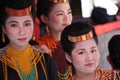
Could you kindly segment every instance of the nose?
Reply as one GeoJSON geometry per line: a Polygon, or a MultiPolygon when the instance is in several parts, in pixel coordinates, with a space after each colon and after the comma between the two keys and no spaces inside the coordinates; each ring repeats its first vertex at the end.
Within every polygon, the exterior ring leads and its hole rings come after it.
{"type": "Polygon", "coordinates": [[[24,35],[25,34],[25,30],[24,27],[20,26],[22,27],[19,27],[19,33],[20,35],[24,35]]]}
{"type": "Polygon", "coordinates": [[[70,15],[66,14],[64,16],[64,21],[68,22],[67,21],[69,20],[69,16],[70,15]]]}
{"type": "Polygon", "coordinates": [[[91,53],[87,53],[86,55],[86,59],[87,61],[91,61],[93,59],[93,55],[91,53]]]}

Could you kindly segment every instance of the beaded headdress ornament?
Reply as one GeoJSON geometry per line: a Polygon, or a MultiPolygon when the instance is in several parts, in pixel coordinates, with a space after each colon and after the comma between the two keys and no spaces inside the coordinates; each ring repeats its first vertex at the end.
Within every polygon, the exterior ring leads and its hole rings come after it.
{"type": "Polygon", "coordinates": [[[93,32],[91,31],[87,33],[79,36],[68,36],[68,40],[72,42],[80,42],[93,38],[93,32]]]}
{"type": "Polygon", "coordinates": [[[65,3],[70,1],[68,0],[50,0],[51,2],[56,3],[65,3]]]}
{"type": "Polygon", "coordinates": [[[24,9],[18,10],[19,9],[14,9],[7,7],[6,6],[6,11],[8,15],[15,16],[22,16],[30,14],[31,10],[31,6],[28,7],[24,9]]]}

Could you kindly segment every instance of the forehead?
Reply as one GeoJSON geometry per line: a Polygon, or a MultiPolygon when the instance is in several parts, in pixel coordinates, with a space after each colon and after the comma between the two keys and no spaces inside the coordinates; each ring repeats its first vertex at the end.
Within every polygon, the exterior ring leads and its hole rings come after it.
{"type": "Polygon", "coordinates": [[[53,6],[52,10],[57,10],[63,8],[61,9],[70,8],[70,4],[68,2],[66,3],[58,3],[53,6]]]}
{"type": "Polygon", "coordinates": [[[9,16],[6,21],[6,23],[10,21],[19,21],[17,22],[22,21],[23,22],[27,20],[32,20],[32,17],[29,15],[25,15],[27,16],[9,16]]]}

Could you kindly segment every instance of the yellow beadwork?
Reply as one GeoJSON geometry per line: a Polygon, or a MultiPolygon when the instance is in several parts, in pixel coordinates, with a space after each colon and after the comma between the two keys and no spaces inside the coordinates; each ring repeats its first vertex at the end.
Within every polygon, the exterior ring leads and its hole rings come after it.
{"type": "Polygon", "coordinates": [[[68,0],[50,0],[51,2],[56,3],[65,3],[70,1],[68,0]]]}
{"type": "Polygon", "coordinates": [[[80,42],[93,38],[93,34],[91,30],[90,32],[87,33],[79,36],[68,36],[68,40],[72,42],[80,42]]]}

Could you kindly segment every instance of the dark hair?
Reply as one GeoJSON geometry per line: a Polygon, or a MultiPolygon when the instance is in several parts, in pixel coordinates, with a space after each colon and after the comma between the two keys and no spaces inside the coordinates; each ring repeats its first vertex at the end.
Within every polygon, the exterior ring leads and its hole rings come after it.
{"type": "Polygon", "coordinates": [[[74,23],[70,25],[63,29],[65,30],[62,31],[61,38],[61,44],[65,52],[67,52],[67,54],[71,55],[71,53],[74,47],[75,43],[76,42],[71,42],[68,40],[68,36],[77,36],[85,34],[92,30],[93,34],[93,37],[96,43],[98,44],[97,34],[96,36],[96,34],[93,26],[87,23],[81,22],[78,22],[74,23]]]}
{"type": "Polygon", "coordinates": [[[113,69],[120,69],[120,35],[114,35],[110,40],[108,43],[109,57],[110,55],[111,62],[113,69]]]}
{"type": "Polygon", "coordinates": [[[99,7],[95,7],[92,11],[91,16],[91,20],[94,22],[92,23],[96,25],[97,24],[103,24],[109,22],[109,18],[108,20],[109,16],[107,13],[107,10],[104,8],[99,7]]]}
{"type": "Polygon", "coordinates": [[[1,40],[0,38],[0,48],[4,47],[5,46],[9,43],[9,40],[7,36],[6,35],[4,36],[5,42],[2,42],[2,27],[5,26],[5,23],[7,19],[9,16],[6,12],[5,10],[7,6],[8,7],[14,9],[20,10],[30,6],[31,5],[32,6],[31,9],[31,13],[30,14],[34,22],[35,20],[36,14],[35,13],[35,9],[34,0],[1,0],[0,3],[0,34],[1,32],[0,36],[1,40]]]}
{"type": "Polygon", "coordinates": [[[37,16],[39,20],[43,23],[40,17],[42,14],[46,16],[48,16],[52,9],[55,4],[56,3],[53,3],[48,0],[38,0],[37,5],[37,16]]]}
{"type": "Polygon", "coordinates": [[[6,21],[9,16],[6,12],[5,9],[7,7],[14,9],[16,9],[20,10],[30,6],[31,4],[32,7],[31,9],[31,13],[30,13],[33,20],[34,22],[35,20],[36,15],[35,11],[35,7],[34,0],[16,0],[18,1],[14,0],[2,0],[0,3],[0,25],[3,26],[4,26],[6,21]]]}
{"type": "MultiPolygon", "coordinates": [[[[37,5],[37,17],[40,21],[41,22],[40,27],[41,32],[40,30],[41,33],[40,33],[42,37],[47,31],[46,30],[46,25],[41,19],[41,15],[43,15],[47,17],[48,17],[52,10],[55,5],[59,3],[55,3],[49,0],[38,0],[37,5]]],[[[70,0],[69,1],[70,3],[70,0]]]]}
{"type": "Polygon", "coordinates": [[[40,18],[41,15],[44,15],[48,17],[48,16],[53,8],[57,3],[53,3],[52,1],[48,0],[38,0],[37,5],[37,16],[39,20],[43,23],[41,19],[40,18]]]}

